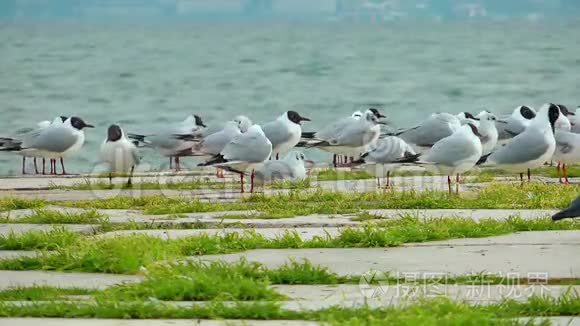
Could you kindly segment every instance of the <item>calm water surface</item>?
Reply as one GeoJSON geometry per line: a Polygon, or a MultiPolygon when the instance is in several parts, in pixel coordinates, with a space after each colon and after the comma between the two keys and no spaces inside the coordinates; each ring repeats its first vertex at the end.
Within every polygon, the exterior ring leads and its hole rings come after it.
{"type": "MultiPolygon", "coordinates": [[[[143,26],[58,24],[0,25],[0,135],[10,135],[20,128],[31,127],[38,121],[61,115],[77,115],[96,125],[96,129],[88,131],[85,151],[69,160],[69,171],[90,171],[98,158],[98,148],[110,123],[119,123],[128,131],[148,133],[164,123],[180,120],[193,113],[200,114],[211,125],[218,125],[238,114],[246,114],[259,123],[272,119],[288,109],[294,109],[313,119],[305,128],[313,129],[368,106],[380,106],[398,127],[407,126],[434,111],[478,111],[485,108],[504,114],[521,104],[536,106],[549,101],[557,101],[574,107],[580,103],[580,40],[577,25],[564,24],[552,25],[546,22],[514,24],[503,23],[399,25],[346,25],[207,24],[143,26]]],[[[19,174],[19,157],[0,152],[0,174],[19,174]]],[[[155,166],[166,162],[153,152],[145,152],[145,160],[155,166]]],[[[319,160],[327,156],[313,151],[310,155],[319,160]]]]}

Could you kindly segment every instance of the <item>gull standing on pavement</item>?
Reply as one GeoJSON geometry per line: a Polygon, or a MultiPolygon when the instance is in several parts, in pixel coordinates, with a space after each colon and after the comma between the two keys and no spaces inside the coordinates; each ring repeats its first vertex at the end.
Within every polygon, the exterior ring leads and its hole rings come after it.
{"type": "Polygon", "coordinates": [[[461,123],[457,116],[452,115],[448,113],[433,113],[430,117],[417,126],[395,133],[394,135],[398,136],[408,143],[416,146],[416,150],[431,148],[437,142],[451,135],[461,127],[461,123]]]}
{"type": "MultiPolygon", "coordinates": [[[[18,132],[19,136],[21,136],[22,140],[20,140],[13,138],[0,137],[0,150],[5,151],[10,151],[10,148],[18,147],[22,147],[22,143],[25,147],[31,141],[44,129],[48,127],[53,123],[60,124],[65,121],[66,121],[67,117],[61,116],[56,118],[52,122],[48,120],[38,122],[36,128],[26,128],[18,132]]],[[[37,156],[32,149],[26,151],[21,151],[16,153],[22,156],[22,174],[25,175],[27,170],[25,169],[26,163],[26,157],[32,157],[34,163],[35,173],[37,174],[39,173],[37,165],[37,156]]],[[[45,160],[43,157],[43,174],[45,174],[45,160]]]]}
{"type": "Polygon", "coordinates": [[[128,138],[144,143],[146,146],[151,147],[158,151],[164,156],[169,157],[169,167],[173,169],[173,159],[175,162],[176,170],[179,171],[181,167],[180,162],[180,157],[193,155],[191,150],[195,142],[190,140],[177,139],[174,135],[196,135],[201,137],[206,127],[199,115],[191,115],[183,121],[163,128],[155,134],[148,135],[140,134],[128,134],[128,138]]]}
{"type": "Polygon", "coordinates": [[[139,154],[137,148],[133,142],[126,137],[124,131],[117,125],[114,124],[108,127],[107,137],[101,146],[100,153],[102,162],[107,164],[109,169],[109,180],[112,185],[113,173],[125,173],[129,172],[129,177],[127,183],[128,186],[132,185],[132,177],[134,172],[135,166],[139,164],[140,160],[139,154]]]}
{"type": "Polygon", "coordinates": [[[334,134],[326,139],[317,141],[309,144],[307,147],[314,147],[333,153],[338,154],[349,155],[353,153],[361,153],[366,146],[376,141],[380,135],[380,128],[375,128],[381,124],[386,124],[380,120],[373,111],[369,110],[364,113],[363,118],[357,120],[353,119],[349,124],[345,125],[339,130],[335,130],[334,134]]]}
{"type": "Polygon", "coordinates": [[[555,132],[556,147],[554,152],[553,159],[558,162],[557,171],[560,183],[570,184],[569,183],[567,172],[567,165],[578,163],[580,163],[580,134],[573,133],[568,131],[560,130],[556,129],[555,132]],[[563,176],[564,180],[561,180],[563,176]]]}
{"type": "Polygon", "coordinates": [[[24,141],[21,141],[13,146],[0,149],[0,150],[5,151],[17,152],[24,156],[36,156],[51,159],[51,174],[56,174],[56,159],[60,159],[62,170],[62,175],[66,175],[63,158],[72,155],[82,148],[85,140],[84,128],[94,128],[92,125],[88,124],[79,117],[71,117],[62,122],[61,117],[55,119],[53,123],[39,130],[24,141]]]}
{"type": "Polygon", "coordinates": [[[398,165],[393,165],[393,163],[405,158],[415,156],[416,154],[412,147],[399,137],[395,136],[388,136],[382,139],[379,139],[375,148],[363,154],[360,159],[354,162],[354,164],[363,164],[366,171],[377,177],[378,186],[381,187],[380,182],[380,178],[386,176],[386,188],[390,187],[390,177],[398,165]]]}
{"type": "MultiPolygon", "coordinates": [[[[197,132],[193,134],[183,135],[175,135],[178,139],[196,141],[192,149],[193,155],[196,156],[214,156],[219,154],[232,139],[247,131],[252,123],[250,119],[244,116],[237,116],[234,120],[226,122],[222,130],[203,136],[201,139],[197,132]]],[[[224,178],[223,170],[218,167],[216,176],[219,178],[224,178]]]]}
{"type": "Polygon", "coordinates": [[[305,165],[307,161],[303,153],[296,151],[291,151],[281,160],[270,160],[263,163],[263,164],[256,168],[255,173],[255,178],[258,183],[271,183],[277,181],[283,181],[287,180],[294,181],[300,181],[306,179],[307,175],[305,165]]]}
{"type": "Polygon", "coordinates": [[[301,138],[302,133],[301,122],[304,121],[311,121],[310,119],[302,116],[295,111],[290,110],[286,112],[273,121],[263,124],[262,128],[266,136],[272,144],[272,158],[278,159],[285,156],[287,153],[297,145],[301,138]]]}
{"type": "Polygon", "coordinates": [[[205,163],[198,164],[198,166],[213,166],[225,169],[240,174],[241,182],[241,192],[244,193],[244,174],[251,170],[251,192],[253,192],[255,175],[254,171],[255,167],[267,160],[271,156],[272,150],[272,145],[270,141],[265,135],[262,129],[259,125],[252,125],[247,132],[237,136],[230,141],[219,154],[213,157],[205,163]]]}
{"type": "Polygon", "coordinates": [[[483,155],[487,155],[493,151],[497,144],[499,135],[496,126],[497,123],[507,123],[502,120],[498,120],[496,116],[488,111],[482,111],[475,117],[479,119],[479,124],[477,125],[478,131],[481,136],[482,147],[482,151],[483,155]]]}
{"type": "MultiPolygon", "coordinates": [[[[321,141],[327,141],[335,138],[339,135],[343,133],[345,129],[357,124],[365,115],[372,114],[379,120],[386,117],[375,108],[371,108],[363,113],[359,111],[355,111],[351,116],[344,118],[316,132],[303,132],[302,135],[303,141],[298,144],[298,147],[310,147],[314,144],[318,143],[321,141]]],[[[340,148],[327,148],[326,150],[334,154],[333,157],[333,166],[338,166],[338,156],[349,156],[360,155],[360,153],[365,152],[364,147],[356,148],[340,148]]],[[[368,145],[376,141],[380,135],[380,125],[374,128],[373,132],[379,131],[375,138],[369,140],[367,144],[368,145]]]]}
{"type": "Polygon", "coordinates": [[[508,143],[490,154],[483,156],[478,163],[484,166],[497,166],[511,172],[520,173],[520,178],[523,182],[523,173],[527,171],[528,175],[528,182],[531,178],[531,174],[530,169],[537,168],[541,166],[553,157],[556,146],[556,141],[554,136],[555,124],[560,114],[559,108],[553,104],[546,104],[541,108],[536,117],[526,129],[515,137],[508,143]]]}
{"type": "Polygon", "coordinates": [[[411,162],[416,164],[425,165],[429,169],[447,175],[448,187],[449,193],[452,194],[451,179],[451,175],[456,175],[456,193],[459,193],[459,176],[464,173],[472,169],[478,161],[482,154],[482,145],[479,137],[481,137],[475,125],[469,123],[460,127],[458,131],[434,144],[432,148],[423,155],[421,154],[399,160],[399,162],[411,162]]]}

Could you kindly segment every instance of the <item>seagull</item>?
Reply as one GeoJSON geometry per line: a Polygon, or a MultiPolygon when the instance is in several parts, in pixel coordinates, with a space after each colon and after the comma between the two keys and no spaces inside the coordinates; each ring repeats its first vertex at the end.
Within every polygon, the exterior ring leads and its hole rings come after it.
{"type": "Polygon", "coordinates": [[[477,116],[473,116],[471,113],[467,112],[462,112],[456,115],[456,116],[459,120],[462,126],[468,123],[471,123],[478,127],[478,121],[480,120],[477,116]]]}
{"type": "Polygon", "coordinates": [[[557,221],[568,218],[572,218],[579,217],[580,215],[580,196],[573,201],[569,207],[559,212],[552,216],[552,221],[557,221]]]}
{"type": "Polygon", "coordinates": [[[389,136],[382,139],[379,139],[375,148],[363,154],[359,160],[352,163],[357,164],[364,164],[365,169],[373,175],[377,176],[377,183],[380,188],[380,177],[386,173],[387,182],[386,187],[390,187],[390,176],[396,166],[391,164],[403,158],[411,157],[416,155],[416,153],[410,145],[400,138],[396,136],[389,136]]]}
{"type": "Polygon", "coordinates": [[[164,156],[169,157],[170,168],[171,170],[174,158],[177,172],[181,169],[180,162],[180,156],[190,156],[194,141],[177,139],[176,140],[175,135],[198,135],[200,138],[206,127],[199,115],[192,115],[187,117],[184,121],[168,126],[167,126],[155,134],[150,135],[136,134],[128,134],[128,138],[144,143],[146,146],[151,147],[157,150],[164,156]]]}
{"type": "Polygon", "coordinates": [[[502,120],[498,120],[496,116],[488,111],[482,111],[476,116],[479,120],[479,124],[477,125],[478,131],[481,136],[482,150],[483,155],[491,153],[496,146],[498,141],[498,131],[496,127],[496,123],[507,123],[502,120]]]}
{"type": "Polygon", "coordinates": [[[350,123],[345,125],[339,130],[335,130],[333,135],[324,139],[308,144],[307,147],[314,147],[333,153],[338,154],[349,155],[353,153],[361,153],[365,147],[374,142],[380,137],[380,124],[384,124],[371,109],[364,113],[364,117],[358,120],[354,119],[350,123]]]}
{"type": "Polygon", "coordinates": [[[238,115],[240,116],[235,117],[233,121],[237,123],[238,125],[239,130],[243,133],[247,132],[249,128],[253,125],[252,121],[247,117],[243,115],[238,115]]]}
{"type": "Polygon", "coordinates": [[[433,145],[433,147],[424,154],[420,154],[402,159],[398,161],[402,163],[409,162],[424,165],[428,168],[447,175],[448,182],[449,194],[452,194],[451,181],[451,176],[456,174],[456,193],[459,193],[459,175],[468,171],[474,167],[482,155],[482,145],[480,139],[480,135],[477,128],[474,124],[468,123],[451,135],[442,139],[433,145]]]}
{"type": "MultiPolygon", "coordinates": [[[[342,119],[316,132],[303,132],[302,135],[303,141],[296,146],[301,147],[309,147],[313,144],[322,141],[327,141],[336,137],[343,132],[347,128],[352,125],[354,125],[367,114],[373,114],[378,120],[386,117],[375,108],[371,108],[363,113],[360,111],[355,111],[351,116],[342,119]]],[[[363,146],[362,148],[327,148],[326,150],[334,154],[333,157],[333,164],[336,168],[338,164],[337,158],[341,155],[348,157],[358,155],[365,151],[363,146]]],[[[367,145],[376,141],[380,137],[380,126],[374,127],[373,132],[378,131],[379,132],[375,138],[369,140],[367,145]]]]}
{"type": "Polygon", "coordinates": [[[292,181],[301,181],[307,178],[305,162],[312,162],[306,160],[304,154],[298,151],[291,151],[281,160],[270,160],[265,162],[255,169],[255,180],[261,183],[289,180],[292,181]]]}
{"type": "MultiPolygon", "coordinates": [[[[10,147],[20,146],[24,143],[28,143],[32,139],[43,129],[49,127],[53,123],[61,123],[65,121],[69,117],[62,116],[55,118],[52,122],[48,120],[41,121],[37,123],[36,128],[26,128],[18,131],[18,135],[22,137],[22,140],[20,140],[13,138],[0,137],[0,148],[5,151],[8,151],[10,147]]],[[[26,167],[26,157],[33,157],[35,172],[37,174],[39,173],[37,165],[37,158],[32,151],[25,152],[18,152],[18,154],[22,155],[22,175],[26,174],[25,165],[26,167]]],[[[45,174],[45,160],[43,157],[43,174],[45,174]]]]}
{"type": "Polygon", "coordinates": [[[498,136],[500,141],[504,141],[510,139],[524,131],[530,124],[532,120],[536,117],[536,113],[531,107],[527,106],[519,106],[514,110],[510,116],[504,119],[502,123],[497,123],[496,126],[498,130],[498,136]]]}
{"type": "Polygon", "coordinates": [[[269,139],[268,139],[259,125],[252,125],[247,132],[239,135],[232,139],[224,148],[220,153],[204,163],[197,164],[200,166],[214,166],[235,172],[240,174],[241,182],[241,192],[244,193],[244,175],[247,171],[252,170],[251,175],[251,192],[253,192],[255,175],[254,168],[265,161],[271,156],[272,150],[272,145],[269,139]]]}
{"type": "Polygon", "coordinates": [[[311,121],[309,118],[303,117],[295,111],[287,111],[275,120],[264,124],[262,126],[263,131],[272,144],[272,157],[279,159],[280,156],[284,156],[293,148],[297,145],[301,138],[302,131],[301,124],[302,121],[311,121]]]}
{"type": "Polygon", "coordinates": [[[558,165],[557,169],[560,183],[564,183],[569,184],[567,173],[566,165],[580,162],[580,134],[570,132],[556,129],[555,134],[556,146],[553,157],[553,160],[558,161],[558,165]],[[561,179],[563,175],[564,180],[561,179]]]}
{"type": "Polygon", "coordinates": [[[126,137],[124,132],[121,127],[113,123],[108,129],[107,133],[107,137],[101,146],[101,161],[107,164],[109,168],[109,180],[112,185],[113,173],[123,173],[130,172],[127,184],[128,186],[132,185],[132,177],[134,172],[135,166],[139,164],[140,159],[136,145],[126,137]]]}
{"type": "Polygon", "coordinates": [[[571,131],[572,126],[568,116],[575,115],[574,113],[569,111],[566,106],[559,104],[555,104],[558,108],[560,110],[560,114],[555,124],[555,129],[560,130],[567,131],[571,131]]]}
{"type": "Polygon", "coordinates": [[[79,117],[70,117],[63,122],[59,122],[60,118],[56,118],[53,123],[40,130],[18,144],[13,144],[16,146],[0,149],[6,151],[19,152],[21,155],[30,157],[35,156],[51,159],[51,174],[56,174],[56,159],[60,159],[62,170],[62,175],[66,175],[63,158],[71,155],[80,150],[84,143],[85,137],[83,129],[88,128],[94,128],[94,126],[88,124],[79,117]]]}
{"type": "Polygon", "coordinates": [[[574,114],[568,116],[569,121],[570,119],[571,125],[571,131],[575,133],[580,133],[580,107],[578,107],[575,112],[574,114]]]}
{"type": "MultiPolygon", "coordinates": [[[[201,140],[198,133],[196,132],[192,134],[182,135],[174,135],[177,139],[193,141],[197,141],[192,148],[192,152],[194,156],[213,156],[218,155],[231,140],[244,132],[246,132],[252,123],[250,119],[244,116],[237,116],[234,120],[226,122],[222,130],[205,135],[201,140]]],[[[223,172],[224,171],[218,168],[216,177],[220,178],[224,178],[223,172]]]]}
{"type": "Polygon", "coordinates": [[[394,135],[398,136],[408,143],[416,146],[421,149],[426,149],[430,148],[439,141],[451,135],[461,127],[461,122],[457,117],[448,113],[433,113],[430,117],[417,126],[395,133],[394,135]]]}
{"type": "Polygon", "coordinates": [[[482,157],[478,164],[485,166],[498,166],[509,171],[520,173],[520,178],[523,182],[523,172],[527,170],[529,180],[531,179],[530,170],[541,166],[553,156],[556,146],[556,142],[554,136],[554,125],[558,118],[560,110],[555,104],[546,104],[541,108],[536,117],[526,129],[512,139],[509,143],[493,152],[482,157]]]}

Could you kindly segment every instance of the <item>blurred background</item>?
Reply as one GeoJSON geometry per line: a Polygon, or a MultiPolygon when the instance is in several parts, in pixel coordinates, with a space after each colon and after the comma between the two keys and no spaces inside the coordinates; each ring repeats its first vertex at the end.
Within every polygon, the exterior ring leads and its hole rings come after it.
{"type": "MultiPolygon", "coordinates": [[[[167,123],[183,120],[195,112],[209,125],[219,125],[238,114],[245,114],[258,123],[273,119],[287,110],[293,109],[314,120],[303,129],[314,130],[334,120],[371,106],[381,108],[395,128],[409,126],[435,111],[455,112],[488,110],[505,115],[520,105],[537,107],[546,102],[559,102],[574,109],[579,103],[580,77],[580,0],[566,0],[227,0],[0,0],[0,136],[12,136],[19,130],[59,115],[78,115],[99,128],[88,130],[85,150],[69,160],[68,171],[89,172],[98,158],[98,147],[104,139],[108,124],[118,123],[128,131],[149,134],[167,123]]],[[[0,152],[0,174],[19,174],[21,157],[0,152]]],[[[145,152],[146,161],[153,166],[167,165],[166,160],[151,152],[145,152]]],[[[312,152],[313,159],[325,159],[324,153],[312,152]]],[[[191,166],[195,160],[183,160],[191,166]]]]}

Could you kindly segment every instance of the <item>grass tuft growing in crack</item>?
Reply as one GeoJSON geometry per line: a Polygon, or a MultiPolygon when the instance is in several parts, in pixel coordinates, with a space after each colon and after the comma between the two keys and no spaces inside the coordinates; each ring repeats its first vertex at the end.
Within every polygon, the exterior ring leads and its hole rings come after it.
{"type": "Polygon", "coordinates": [[[55,250],[37,257],[28,257],[0,260],[0,269],[21,270],[36,270],[40,269],[131,274],[137,273],[141,266],[148,266],[156,262],[188,256],[229,253],[253,249],[312,248],[358,248],[398,246],[405,243],[452,239],[457,238],[473,238],[500,235],[521,231],[560,230],[580,230],[580,221],[571,220],[554,223],[548,218],[529,220],[513,217],[506,220],[485,219],[477,221],[467,218],[439,218],[423,219],[416,216],[408,215],[398,219],[384,220],[368,224],[360,228],[343,228],[337,236],[318,236],[305,241],[294,231],[288,231],[273,239],[269,239],[250,229],[240,233],[230,232],[223,235],[211,235],[203,234],[185,238],[165,240],[155,237],[143,235],[119,236],[111,238],[95,237],[85,237],[67,238],[65,233],[53,243],[48,235],[40,234],[13,236],[8,240],[0,240],[0,244],[10,248],[28,249],[33,248],[42,248],[55,250]]]}
{"type": "Polygon", "coordinates": [[[24,287],[12,288],[0,291],[0,301],[30,301],[53,300],[59,300],[66,299],[66,296],[83,295],[90,295],[96,292],[95,291],[86,289],[76,288],[68,289],[70,288],[59,288],[44,286],[35,286],[31,287],[24,287]]]}
{"type": "Polygon", "coordinates": [[[55,227],[49,231],[30,231],[22,234],[10,232],[9,234],[0,236],[0,250],[33,250],[37,249],[50,250],[54,250],[72,246],[83,236],[67,230],[63,227],[55,227]]]}
{"type": "Polygon", "coordinates": [[[327,170],[322,170],[317,173],[316,177],[317,181],[326,181],[349,180],[359,180],[370,179],[375,178],[365,171],[359,170],[361,171],[351,171],[332,169],[325,169],[327,170]]]}
{"type": "Polygon", "coordinates": [[[33,213],[25,217],[11,218],[9,214],[0,219],[0,223],[15,223],[38,224],[96,224],[107,223],[109,219],[105,215],[94,210],[95,209],[81,212],[63,212],[55,210],[36,209],[33,213]]]}
{"type": "Polygon", "coordinates": [[[285,298],[269,287],[270,282],[267,275],[276,273],[276,271],[269,271],[258,263],[250,263],[242,260],[237,263],[186,261],[154,265],[147,271],[145,280],[141,283],[121,285],[108,289],[99,294],[98,298],[126,301],[148,299],[153,299],[165,301],[206,301],[211,300],[234,301],[242,301],[279,300],[285,298]]]}
{"type": "Polygon", "coordinates": [[[447,298],[421,299],[401,307],[385,307],[376,309],[366,306],[355,308],[345,308],[337,306],[319,310],[291,311],[283,309],[280,303],[272,302],[237,302],[230,304],[223,302],[209,302],[205,304],[193,304],[189,306],[166,304],[155,301],[144,301],[120,302],[112,300],[99,300],[94,303],[77,303],[51,302],[26,305],[18,305],[7,302],[0,302],[0,317],[40,317],[146,319],[247,319],[270,320],[304,320],[319,321],[332,325],[432,325],[436,326],[459,325],[534,325],[538,323],[521,322],[513,319],[520,317],[578,316],[580,309],[580,299],[574,295],[565,295],[558,298],[532,297],[525,301],[518,302],[509,300],[487,305],[474,305],[454,301],[447,298]]]}
{"type": "Polygon", "coordinates": [[[316,214],[337,214],[356,213],[363,209],[454,209],[458,208],[485,209],[542,209],[567,207],[577,195],[577,188],[535,183],[520,185],[498,183],[489,185],[477,192],[466,192],[460,196],[450,195],[442,191],[395,191],[356,193],[336,192],[318,189],[314,191],[293,190],[287,193],[270,195],[255,194],[236,202],[224,203],[205,202],[183,198],[171,198],[160,196],[133,198],[120,196],[105,200],[62,203],[69,206],[98,209],[114,208],[119,209],[143,209],[145,214],[180,214],[184,213],[241,210],[239,211],[252,210],[260,212],[265,216],[280,218],[316,214]]]}
{"type": "Polygon", "coordinates": [[[47,205],[46,201],[38,199],[24,199],[7,197],[5,198],[0,198],[0,211],[7,211],[25,209],[30,209],[41,208],[47,205]]]}

